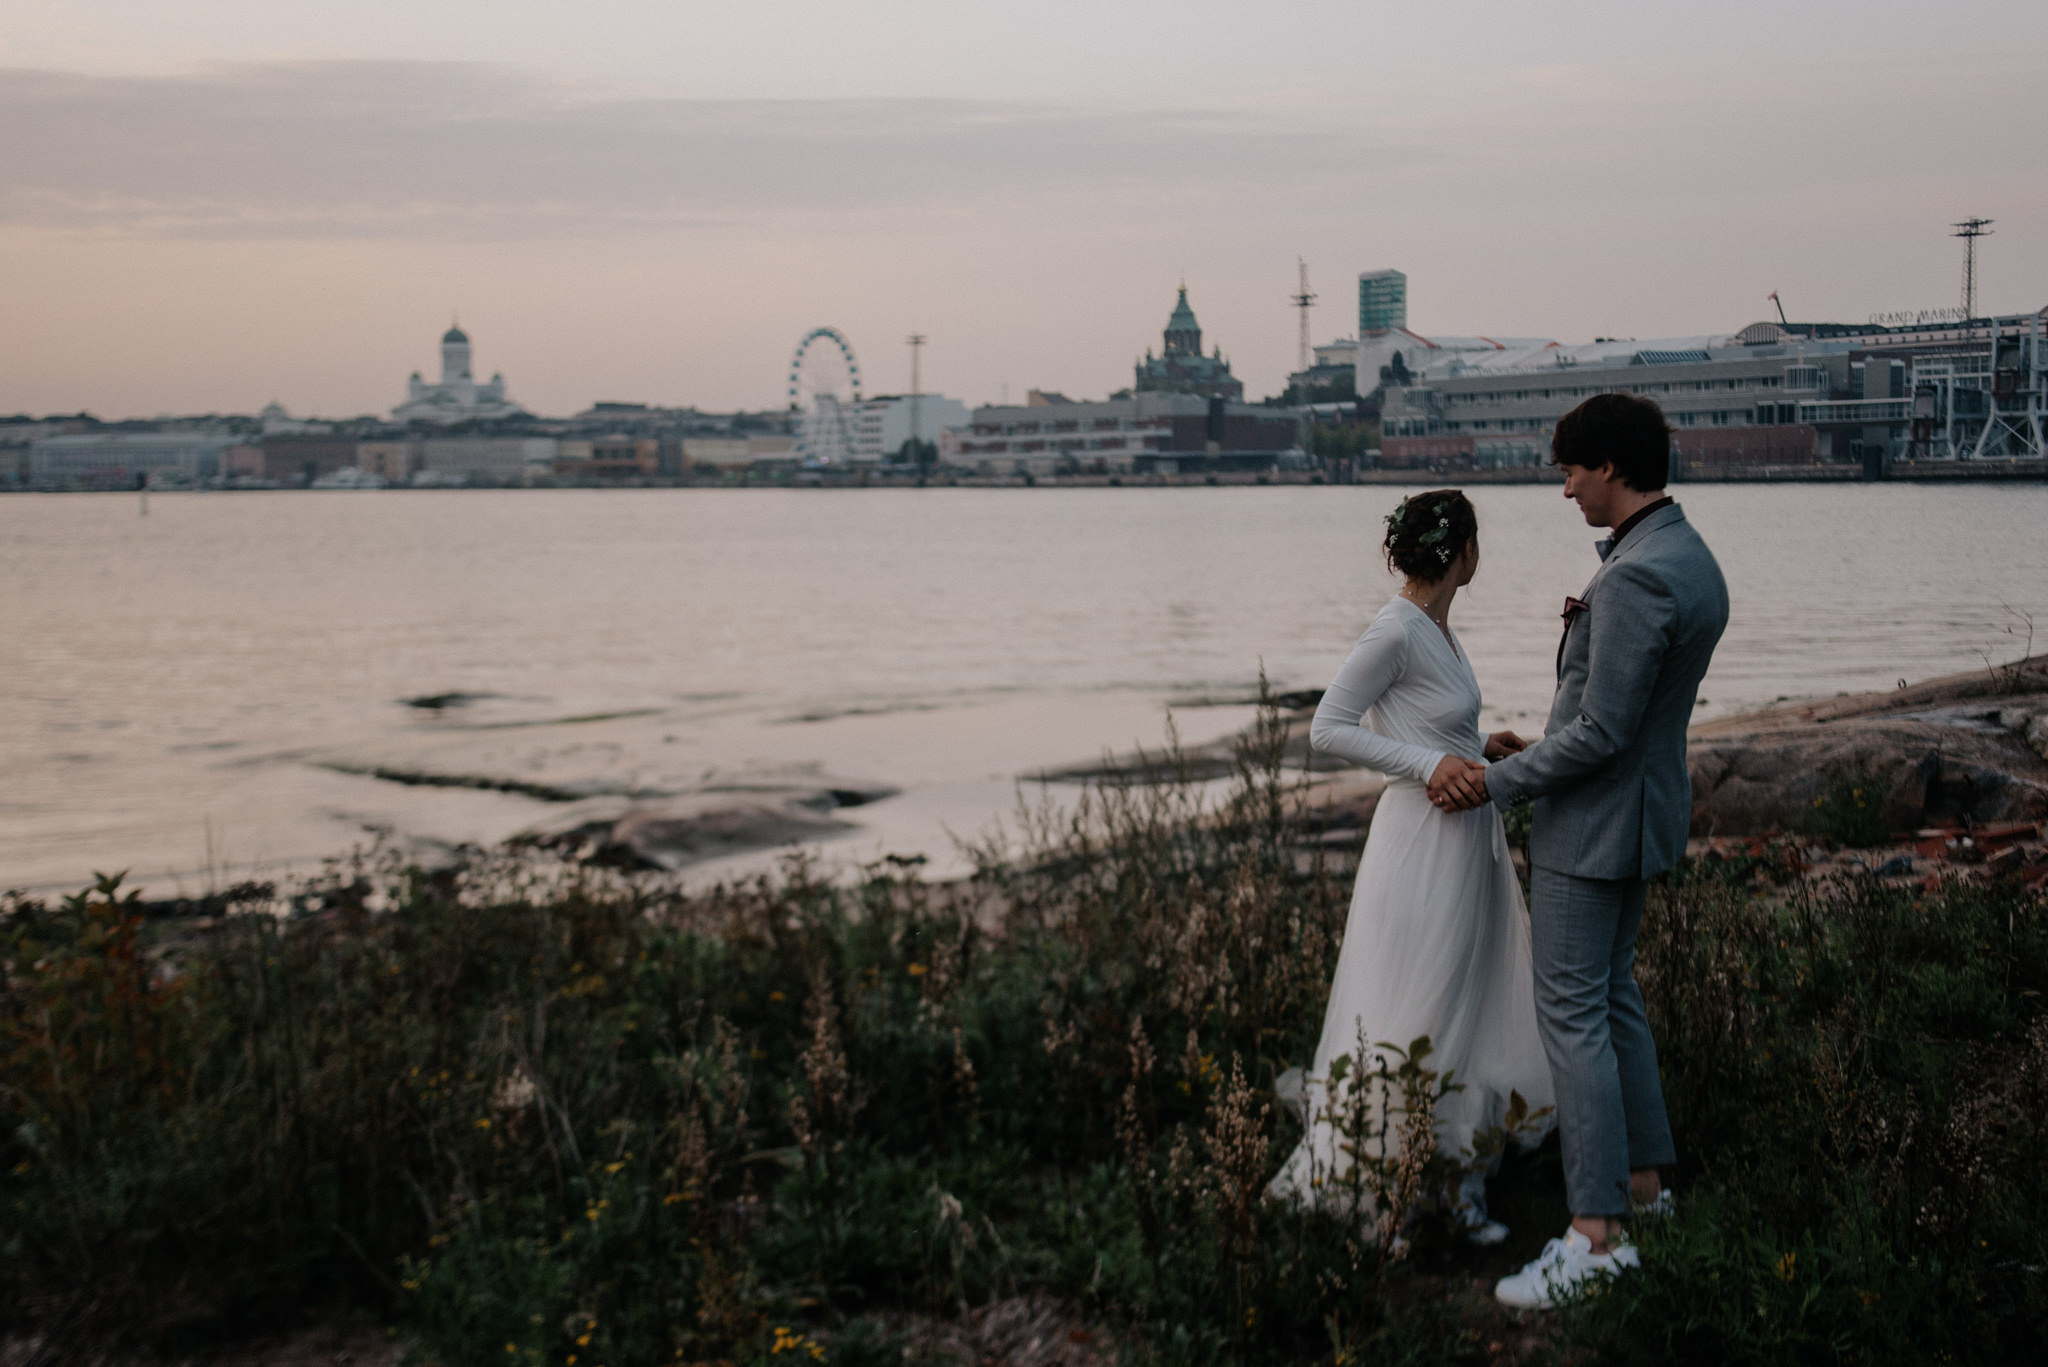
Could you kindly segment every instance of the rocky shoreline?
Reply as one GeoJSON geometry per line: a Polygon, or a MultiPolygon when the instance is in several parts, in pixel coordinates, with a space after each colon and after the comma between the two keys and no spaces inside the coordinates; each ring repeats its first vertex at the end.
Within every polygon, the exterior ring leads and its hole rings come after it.
{"type": "MultiPolygon", "coordinates": [[[[1845,843],[1923,847],[1929,840],[1969,841],[1978,829],[2031,828],[2048,818],[2048,655],[1890,689],[1782,705],[1705,723],[1691,731],[1695,848],[1780,835],[1842,835],[1817,827],[1840,801],[1855,805],[1873,838],[1845,843]]],[[[647,800],[615,795],[584,797],[513,840],[580,862],[672,872],[721,855],[826,839],[857,829],[838,812],[893,795],[887,787],[783,785],[770,782],[647,800]]],[[[1297,801],[1309,842],[1345,847],[1361,839],[1385,785],[1380,777],[1311,751],[1307,735],[1319,690],[1280,695],[1287,728],[1282,763],[1308,779],[1297,801]]],[[[1234,773],[1236,737],[1176,750],[1144,750],[1024,774],[1029,783],[1138,785],[1221,781],[1234,773]]]]}
{"type": "MultiPolygon", "coordinates": [[[[2037,656],[1882,691],[1791,703],[1703,723],[1690,736],[1694,853],[1781,836],[1854,849],[1889,846],[1911,859],[1936,857],[1938,845],[1974,859],[1987,837],[2001,848],[2022,845],[2048,816],[2048,656],[2037,656]]],[[[826,774],[814,766],[687,776],[636,771],[627,777],[598,770],[537,776],[442,767],[428,757],[407,766],[388,756],[376,761],[328,759],[325,766],[407,785],[511,792],[548,803],[553,809],[504,843],[577,865],[671,874],[730,856],[810,845],[856,835],[865,827],[849,810],[899,795],[894,786],[826,774]]],[[[1283,715],[1280,765],[1302,778],[1293,798],[1302,846],[1349,852],[1360,844],[1385,786],[1382,777],[1310,750],[1308,732],[1320,689],[1273,696],[1283,715]]],[[[1068,787],[1223,783],[1239,768],[1240,733],[1198,745],[1140,750],[1019,774],[1022,784],[1068,787]]],[[[2024,848],[2004,857],[2033,860],[2024,848]]]]}
{"type": "Polygon", "coordinates": [[[1873,827],[1905,838],[1933,828],[1971,829],[1989,825],[2039,822],[2048,816],[2048,655],[1874,692],[1785,705],[1705,723],[1691,732],[1689,752],[1694,791],[1693,834],[1709,838],[1801,830],[1845,792],[1870,808],[1873,827]]]}
{"type": "MultiPolygon", "coordinates": [[[[2048,816],[2048,656],[2035,656],[1890,689],[1786,704],[1703,723],[1690,733],[1689,754],[1693,786],[1692,849],[1696,855],[1723,854],[1776,839],[1836,848],[1835,854],[1800,859],[1811,867],[1925,874],[1928,865],[2019,872],[2029,881],[2048,881],[2048,853],[2035,843],[2048,816]]],[[[1385,785],[1380,776],[1340,765],[1308,751],[1307,734],[1317,695],[1288,695],[1286,763],[1311,775],[1298,800],[1307,841],[1345,849],[1361,841],[1385,785]]],[[[1041,775],[1059,781],[1157,782],[1178,772],[1200,779],[1219,778],[1231,769],[1229,741],[1188,751],[1177,761],[1148,753],[1041,775]]]]}

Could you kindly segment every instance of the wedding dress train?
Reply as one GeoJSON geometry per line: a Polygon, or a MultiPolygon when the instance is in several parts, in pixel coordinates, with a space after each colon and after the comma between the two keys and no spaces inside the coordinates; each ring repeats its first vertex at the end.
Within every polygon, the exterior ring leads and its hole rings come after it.
{"type": "MultiPolygon", "coordinates": [[[[1378,613],[1329,688],[1313,720],[1312,743],[1317,750],[1350,758],[1387,775],[1361,860],[1319,1045],[1300,1092],[1306,1136],[1270,1186],[1276,1197],[1311,1204],[1337,1203],[1349,1167],[1330,1086],[1332,1062],[1364,1045],[1404,1048],[1425,1035],[1433,1046],[1427,1065],[1459,1086],[1434,1109],[1437,1145],[1455,1158],[1470,1149],[1475,1133],[1504,1124],[1514,1092],[1534,1111],[1552,1105],[1553,1089],[1536,1022],[1527,914],[1498,810],[1490,805],[1458,813],[1441,812],[1427,799],[1426,782],[1446,753],[1481,759],[1479,684],[1455,639],[1409,600],[1397,596],[1378,613]]],[[[1515,1137],[1526,1145],[1541,1139],[1547,1120],[1515,1137]]],[[[1471,1180],[1464,1191],[1468,1203],[1481,1185],[1471,1180]]]]}

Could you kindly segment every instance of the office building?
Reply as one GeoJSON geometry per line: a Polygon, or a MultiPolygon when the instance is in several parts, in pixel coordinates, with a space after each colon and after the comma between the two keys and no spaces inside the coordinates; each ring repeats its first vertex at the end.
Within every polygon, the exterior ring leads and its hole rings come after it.
{"type": "Polygon", "coordinates": [[[852,460],[859,462],[892,462],[900,460],[903,448],[913,435],[913,408],[915,412],[915,435],[918,441],[936,444],[943,430],[968,426],[970,413],[962,401],[935,394],[922,394],[914,402],[909,395],[876,396],[851,407],[852,437],[852,460]]]}
{"type": "Polygon", "coordinates": [[[1407,276],[1397,269],[1361,273],[1359,280],[1359,334],[1361,338],[1394,329],[1404,329],[1407,325],[1407,276]]]}

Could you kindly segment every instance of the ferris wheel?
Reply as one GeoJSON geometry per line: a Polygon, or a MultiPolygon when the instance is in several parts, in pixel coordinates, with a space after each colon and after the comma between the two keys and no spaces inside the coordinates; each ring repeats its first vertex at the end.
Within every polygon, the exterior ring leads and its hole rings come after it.
{"type": "Polygon", "coordinates": [[[853,350],[847,338],[835,328],[819,327],[806,334],[797,346],[790,366],[788,400],[797,435],[796,455],[803,464],[840,465],[853,457],[856,410],[861,401],[860,375],[853,350]]]}

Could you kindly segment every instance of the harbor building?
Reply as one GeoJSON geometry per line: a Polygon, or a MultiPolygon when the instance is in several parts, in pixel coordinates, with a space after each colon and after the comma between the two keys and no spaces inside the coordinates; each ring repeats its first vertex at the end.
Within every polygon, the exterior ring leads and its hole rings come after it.
{"type": "MultiPolygon", "coordinates": [[[[267,433],[252,445],[261,454],[251,478],[290,485],[309,485],[342,469],[359,464],[359,441],[352,436],[306,431],[288,431],[281,433],[267,433]]],[[[248,474],[248,465],[238,463],[237,470],[222,472],[248,474]]]]}
{"type": "Polygon", "coordinates": [[[1143,360],[1135,365],[1134,393],[1178,393],[1236,401],[1243,398],[1243,384],[1232,375],[1230,366],[1218,346],[1210,357],[1202,355],[1202,331],[1187,299],[1187,289],[1184,283],[1164,331],[1162,354],[1155,358],[1149,348],[1143,360]]]}
{"type": "Polygon", "coordinates": [[[1021,406],[988,406],[976,409],[966,429],[946,432],[940,442],[941,461],[995,475],[1178,474],[1257,471],[1305,465],[1300,412],[1181,393],[1146,392],[1100,402],[1071,402],[1040,394],[1042,402],[1021,406]]]}
{"type": "Polygon", "coordinates": [[[1288,377],[1297,401],[1326,402],[1352,398],[1365,418],[1378,416],[1384,387],[1404,385],[1436,362],[1460,354],[1516,352],[1553,345],[1551,339],[1423,334],[1408,328],[1407,276],[1401,271],[1389,269],[1362,273],[1359,278],[1358,335],[1313,348],[1313,365],[1288,377]]]}
{"type": "Polygon", "coordinates": [[[1549,339],[1470,336],[1426,335],[1402,327],[1382,330],[1359,339],[1342,339],[1313,349],[1315,365],[1289,377],[1304,392],[1314,392],[1332,384],[1348,381],[1357,400],[1371,413],[1379,413],[1385,387],[1411,384],[1414,376],[1447,359],[1458,357],[1477,359],[1498,353],[1521,352],[1558,345],[1549,339]]]}
{"type": "Polygon", "coordinates": [[[349,438],[272,438],[230,451],[227,474],[286,486],[341,487],[415,486],[420,487],[495,487],[521,485],[553,475],[561,446],[570,445],[553,437],[525,436],[455,435],[436,437],[392,435],[360,440],[349,438]]]}
{"type": "Polygon", "coordinates": [[[456,436],[419,441],[412,482],[416,486],[445,485],[478,486],[522,485],[537,476],[551,475],[559,443],[552,437],[520,437],[456,436]]]}
{"type": "Polygon", "coordinates": [[[552,474],[558,479],[587,482],[643,481],[656,476],[679,474],[683,468],[682,445],[678,438],[616,433],[587,438],[561,438],[552,459],[552,474]]]}
{"type": "Polygon", "coordinates": [[[797,468],[796,437],[784,434],[734,435],[689,437],[682,441],[682,452],[687,468],[692,470],[711,469],[730,474],[750,474],[767,471],[789,472],[797,468]]]}
{"type": "Polygon", "coordinates": [[[1340,401],[1361,396],[1356,381],[1357,341],[1343,338],[1312,348],[1313,362],[1307,369],[1291,373],[1289,377],[1290,402],[1301,403],[1340,401]]]}
{"type": "Polygon", "coordinates": [[[914,399],[907,395],[886,395],[865,399],[851,407],[852,434],[851,459],[857,462],[888,462],[897,460],[913,433],[913,409],[916,440],[936,444],[944,430],[966,427],[971,419],[967,406],[959,400],[936,394],[920,394],[914,399]]]}
{"type": "Polygon", "coordinates": [[[508,399],[503,375],[494,373],[489,381],[479,383],[473,379],[470,337],[457,325],[451,325],[440,341],[442,367],[440,383],[428,384],[416,370],[408,380],[408,398],[392,410],[392,421],[402,423],[422,422],[443,425],[468,421],[528,417],[526,410],[508,399]]]}
{"type": "Polygon", "coordinates": [[[33,441],[29,454],[29,481],[40,487],[122,487],[132,485],[138,476],[146,476],[154,483],[193,485],[214,479],[222,473],[222,454],[239,443],[234,435],[185,431],[97,432],[53,435],[33,441]]]}
{"type": "Polygon", "coordinates": [[[1877,478],[1896,461],[2041,459],[2048,384],[2042,343],[2048,310],[1964,321],[1940,318],[1897,325],[1755,323],[1734,333],[1568,346],[1548,343],[1424,356],[1405,382],[1387,384],[1381,408],[1383,464],[1391,467],[1490,468],[1544,463],[1557,419],[1595,393],[1627,392],[1656,400],[1674,428],[1674,476],[1710,478],[1766,467],[1847,466],[1877,478]]]}

